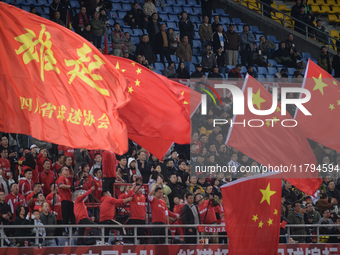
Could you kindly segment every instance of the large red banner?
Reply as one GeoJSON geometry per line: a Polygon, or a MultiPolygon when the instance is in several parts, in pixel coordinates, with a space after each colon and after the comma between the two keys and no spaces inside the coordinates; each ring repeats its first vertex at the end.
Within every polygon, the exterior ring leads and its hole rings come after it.
{"type": "MultiPolygon", "coordinates": [[[[207,245],[133,245],[101,246],[91,246],[55,247],[29,248],[31,247],[23,248],[0,248],[0,254],[3,255],[76,255],[156,255],[160,254],[165,255],[228,255],[228,245],[207,245]]],[[[278,255],[340,255],[340,244],[284,244],[280,244],[278,250],[278,255]]]]}

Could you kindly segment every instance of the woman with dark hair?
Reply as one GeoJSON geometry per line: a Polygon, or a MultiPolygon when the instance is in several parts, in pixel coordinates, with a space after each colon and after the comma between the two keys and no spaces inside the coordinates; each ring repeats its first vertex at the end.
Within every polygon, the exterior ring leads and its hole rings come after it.
{"type": "MultiPolygon", "coordinates": [[[[20,205],[15,210],[16,217],[14,220],[14,225],[31,225],[30,221],[26,219],[26,218],[28,211],[24,206],[20,205]]],[[[31,229],[29,228],[17,228],[16,227],[14,236],[17,237],[26,237],[31,236],[31,229]]],[[[29,238],[25,238],[21,239],[16,239],[16,244],[20,244],[20,246],[24,246],[24,241],[27,241],[28,239],[29,238]]]]}
{"type": "Polygon", "coordinates": [[[177,78],[186,79],[190,79],[190,75],[186,68],[185,69],[185,65],[183,61],[181,61],[178,66],[177,71],[176,69],[177,77],[177,78]]]}
{"type": "Polygon", "coordinates": [[[21,174],[24,178],[24,173],[26,169],[31,169],[32,171],[32,179],[33,183],[39,182],[39,175],[38,168],[36,160],[33,155],[34,154],[28,153],[26,153],[25,156],[25,161],[24,159],[23,164],[21,167],[21,174]]]}
{"type": "Polygon", "coordinates": [[[65,156],[64,159],[64,166],[68,167],[69,171],[69,176],[67,177],[69,180],[72,186],[74,185],[74,171],[72,166],[72,162],[73,162],[71,157],[69,156],[65,156]]]}
{"type": "Polygon", "coordinates": [[[222,196],[221,193],[221,191],[219,187],[218,188],[219,182],[220,181],[216,178],[212,178],[211,180],[211,184],[213,188],[213,192],[215,196],[216,195],[220,197],[222,196]]]}
{"type": "Polygon", "coordinates": [[[38,11],[37,13],[36,7],[32,6],[30,8],[30,13],[35,14],[39,16],[41,16],[41,15],[38,11]]]}

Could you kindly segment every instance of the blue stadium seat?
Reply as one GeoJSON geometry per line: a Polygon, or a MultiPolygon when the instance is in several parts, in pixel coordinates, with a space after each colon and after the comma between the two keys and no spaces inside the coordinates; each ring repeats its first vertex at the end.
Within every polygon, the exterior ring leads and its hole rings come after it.
{"type": "Polygon", "coordinates": [[[172,6],[166,6],[161,9],[163,10],[158,13],[163,14],[173,13],[173,11],[171,7],[172,6]]]}
{"type": "Polygon", "coordinates": [[[193,43],[193,48],[201,48],[201,42],[198,40],[194,40],[193,43]]]}
{"type": "Polygon", "coordinates": [[[49,14],[49,7],[43,7],[42,10],[43,8],[43,13],[48,14],[49,14]]]}
{"type": "Polygon", "coordinates": [[[38,0],[37,3],[38,1],[38,5],[43,6],[49,6],[48,2],[45,0],[38,0]]]}
{"type": "Polygon", "coordinates": [[[44,13],[41,7],[39,6],[37,6],[36,9],[37,12],[41,14],[45,14],[44,13]]]}
{"type": "Polygon", "coordinates": [[[49,20],[50,18],[51,17],[47,14],[43,14],[40,16],[49,20]]]}
{"type": "Polygon", "coordinates": [[[195,40],[199,40],[200,39],[199,32],[194,32],[194,38],[195,40]]]}
{"type": "Polygon", "coordinates": [[[293,75],[296,70],[295,68],[287,68],[287,72],[289,75],[293,75]]]}
{"type": "Polygon", "coordinates": [[[264,32],[263,31],[259,31],[259,28],[256,26],[249,26],[250,30],[253,34],[264,34],[264,32]]]}
{"type": "Polygon", "coordinates": [[[187,0],[188,5],[191,6],[198,6],[196,2],[196,0],[187,0]]]}
{"type": "Polygon", "coordinates": [[[274,67],[267,67],[268,71],[267,73],[273,75],[277,73],[277,69],[274,67]]]}
{"type": "Polygon", "coordinates": [[[132,8],[133,7],[129,4],[122,4],[122,10],[126,11],[127,12],[131,10],[132,8]]]}
{"type": "Polygon", "coordinates": [[[260,38],[261,36],[262,35],[258,34],[253,35],[255,36],[255,42],[258,43],[260,42],[260,38]]]}
{"type": "MultiPolygon", "coordinates": [[[[27,0],[26,3],[26,5],[31,5],[29,6],[33,5],[36,6],[34,5],[38,5],[37,4],[36,0],[27,0]]],[[[18,1],[15,3],[18,4],[18,1]]]]}
{"type": "Polygon", "coordinates": [[[228,26],[224,24],[223,27],[224,31],[226,32],[228,30],[228,26]]]}
{"type": "Polygon", "coordinates": [[[192,63],[195,64],[199,64],[198,60],[197,62],[197,57],[193,55],[192,58],[192,63]]]}
{"type": "Polygon", "coordinates": [[[194,16],[192,15],[190,14],[196,14],[198,13],[193,13],[193,9],[190,7],[183,7],[183,10],[189,14],[189,15],[194,16]]]}
{"type": "Polygon", "coordinates": [[[164,69],[164,65],[161,63],[154,63],[154,66],[156,70],[163,71],[164,69]]]}
{"type": "MultiPolygon", "coordinates": [[[[112,26],[113,28],[115,21],[113,19],[109,19],[110,26],[112,26]]],[[[119,24],[118,20],[117,21],[119,24]]]]}
{"type": "Polygon", "coordinates": [[[202,12],[201,8],[193,8],[193,14],[198,15],[202,13],[202,12]]]}
{"type": "Polygon", "coordinates": [[[184,10],[179,6],[174,6],[173,9],[173,13],[170,14],[179,14],[184,10]]]}
{"type": "Polygon", "coordinates": [[[227,17],[220,17],[220,20],[221,24],[230,24],[230,19],[227,17]]]}
{"type": "Polygon", "coordinates": [[[191,63],[190,66],[190,73],[194,72],[195,70],[195,65],[191,63]]]}
{"type": "Polygon", "coordinates": [[[268,60],[268,64],[272,64],[272,66],[277,66],[278,65],[277,62],[273,59],[268,59],[267,62],[268,60]]]}
{"type": "Polygon", "coordinates": [[[187,5],[186,4],[185,0],[177,0],[176,3],[176,5],[181,6],[187,5]]]}
{"type": "Polygon", "coordinates": [[[243,31],[243,25],[235,25],[235,31],[238,33],[242,33],[243,31]]]}
{"type": "Polygon", "coordinates": [[[167,22],[167,28],[177,29],[176,23],[172,22],[167,22]]]}
{"type": "Polygon", "coordinates": [[[194,22],[194,31],[199,31],[199,25],[201,24],[195,24],[194,22]]]}
{"type": "Polygon", "coordinates": [[[72,8],[80,8],[79,2],[77,1],[70,1],[70,4],[72,8]]]}
{"type": "Polygon", "coordinates": [[[242,26],[247,23],[242,23],[242,22],[240,18],[232,18],[232,23],[236,25],[242,25],[242,26]]]}
{"type": "Polygon", "coordinates": [[[266,80],[264,75],[263,74],[259,74],[258,77],[258,81],[261,82],[265,82],[266,80]]]}
{"type": "Polygon", "coordinates": [[[275,43],[279,43],[281,42],[275,39],[277,38],[273,35],[267,35],[267,40],[269,40],[275,43]]]}
{"type": "Polygon", "coordinates": [[[159,17],[160,18],[164,21],[168,21],[169,19],[167,15],[165,14],[160,14],[159,17]]]}
{"type": "Polygon", "coordinates": [[[178,57],[174,56],[175,55],[170,55],[171,57],[171,61],[173,61],[175,63],[179,63],[180,62],[178,57]]]}
{"type": "Polygon", "coordinates": [[[191,16],[190,19],[193,23],[199,23],[200,25],[201,21],[200,18],[198,17],[200,16],[191,16]]]}
{"type": "Polygon", "coordinates": [[[241,73],[246,73],[247,72],[247,68],[244,66],[242,66],[241,71],[241,73]]]}
{"type": "Polygon", "coordinates": [[[160,62],[160,54],[155,54],[156,56],[156,62],[160,62]]]}
{"type": "Polygon", "coordinates": [[[171,6],[176,5],[176,1],[174,0],[166,0],[167,5],[173,5],[171,6]]]}
{"type": "Polygon", "coordinates": [[[14,0],[4,0],[5,3],[10,4],[14,4],[14,0]]]}
{"type": "Polygon", "coordinates": [[[158,74],[161,75],[162,75],[162,72],[158,70],[154,69],[153,71],[158,74]]]}
{"type": "Polygon", "coordinates": [[[200,64],[202,61],[202,56],[196,56],[198,64],[200,64]]]}
{"type": "Polygon", "coordinates": [[[118,12],[116,13],[117,17],[117,18],[122,19],[125,17],[126,13],[127,12],[120,12],[122,11],[118,12]]]}
{"type": "Polygon", "coordinates": [[[308,58],[311,58],[311,54],[308,52],[302,52],[302,57],[303,59],[308,60],[308,58]]]}
{"type": "Polygon", "coordinates": [[[259,76],[267,73],[267,69],[264,67],[257,67],[259,76]]]}
{"type": "Polygon", "coordinates": [[[193,55],[195,56],[199,55],[199,50],[196,48],[191,49],[193,50],[193,55]]]}
{"type": "Polygon", "coordinates": [[[143,31],[140,29],[133,29],[133,36],[142,36],[143,35],[143,31]]]}
{"type": "Polygon", "coordinates": [[[26,11],[29,12],[30,12],[30,7],[28,6],[22,6],[21,8],[26,11]]]}
{"type": "Polygon", "coordinates": [[[131,28],[124,28],[123,31],[124,33],[127,32],[131,35],[133,34],[133,32],[131,28]]]}
{"type": "Polygon", "coordinates": [[[122,9],[121,5],[118,3],[112,3],[112,11],[121,11],[122,9]]]}
{"type": "Polygon", "coordinates": [[[274,82],[275,81],[274,77],[275,76],[271,74],[267,74],[266,77],[267,82],[274,82]]]}
{"type": "Polygon", "coordinates": [[[220,16],[229,16],[229,14],[226,14],[224,10],[222,9],[216,9],[216,14],[220,16]]]}
{"type": "Polygon", "coordinates": [[[131,37],[131,43],[132,41],[133,45],[137,45],[140,41],[141,40],[137,37],[131,37]]]}
{"type": "Polygon", "coordinates": [[[227,68],[230,70],[236,67],[232,65],[227,65],[227,68]]]}
{"type": "Polygon", "coordinates": [[[178,21],[179,19],[177,15],[169,15],[169,21],[178,21]]]}

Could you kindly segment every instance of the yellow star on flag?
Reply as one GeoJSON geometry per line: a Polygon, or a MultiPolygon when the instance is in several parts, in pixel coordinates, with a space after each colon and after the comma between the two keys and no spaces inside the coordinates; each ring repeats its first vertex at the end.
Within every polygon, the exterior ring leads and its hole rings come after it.
{"type": "Polygon", "coordinates": [[[265,121],[267,122],[265,123],[267,126],[268,127],[271,125],[269,121],[265,121]]]}
{"type": "Polygon", "coordinates": [[[256,222],[258,218],[258,216],[257,215],[253,215],[253,219],[252,220],[256,222]]]}
{"type": "Polygon", "coordinates": [[[268,183],[267,188],[265,190],[261,189],[260,188],[260,192],[261,192],[263,196],[261,201],[260,204],[265,201],[267,201],[267,202],[270,206],[270,197],[276,193],[276,191],[271,191],[270,188],[270,183],[268,183]]]}
{"type": "Polygon", "coordinates": [[[138,68],[137,67],[137,71],[136,69],[137,74],[141,74],[142,69],[138,68]]]}
{"type": "MultiPolygon", "coordinates": [[[[120,69],[119,62],[117,60],[116,69],[120,70],[120,69]]],[[[120,71],[124,72],[127,70],[125,69],[123,69],[120,71]]]]}
{"type": "Polygon", "coordinates": [[[339,101],[338,99],[337,104],[340,105],[340,100],[339,101]]]}
{"type": "Polygon", "coordinates": [[[136,87],[137,86],[140,86],[140,81],[137,79],[135,82],[136,87]]]}
{"type": "Polygon", "coordinates": [[[279,106],[278,108],[277,106],[277,110],[275,111],[280,112],[281,111],[279,106]]]}
{"type": "Polygon", "coordinates": [[[276,116],[273,117],[274,122],[275,124],[278,120],[279,121],[276,116]]]}
{"type": "Polygon", "coordinates": [[[321,75],[320,73],[319,78],[317,78],[313,77],[314,82],[315,80],[315,85],[313,89],[313,91],[318,89],[319,91],[320,89],[321,94],[324,95],[323,90],[323,88],[329,86],[323,82],[322,81],[322,73],[321,75]]]}
{"type": "MultiPolygon", "coordinates": [[[[181,91],[181,95],[184,96],[184,92],[185,94],[184,90],[182,93],[181,91]]],[[[184,104],[188,104],[188,102],[186,101],[184,101],[184,104]]]]}
{"type": "Polygon", "coordinates": [[[130,86],[128,89],[128,92],[132,94],[133,90],[132,86],[131,88],[130,86]]]}
{"type": "Polygon", "coordinates": [[[261,103],[266,102],[266,100],[264,100],[264,99],[260,97],[260,89],[259,89],[256,94],[252,93],[253,105],[256,105],[259,111],[260,109],[261,111],[261,103]]]}
{"type": "Polygon", "coordinates": [[[131,62],[131,63],[134,67],[136,63],[135,62],[131,62]]]}
{"type": "Polygon", "coordinates": [[[334,104],[330,104],[329,108],[332,110],[334,110],[335,109],[334,104]]]}
{"type": "Polygon", "coordinates": [[[338,85],[336,80],[333,80],[333,85],[338,85]]]}
{"type": "Polygon", "coordinates": [[[277,215],[278,211],[275,209],[274,208],[274,213],[272,214],[277,215]]]}
{"type": "Polygon", "coordinates": [[[264,223],[261,221],[260,220],[258,227],[262,228],[262,227],[264,223]]]}
{"type": "Polygon", "coordinates": [[[273,224],[273,220],[269,218],[268,222],[267,222],[269,226],[273,224]]]}

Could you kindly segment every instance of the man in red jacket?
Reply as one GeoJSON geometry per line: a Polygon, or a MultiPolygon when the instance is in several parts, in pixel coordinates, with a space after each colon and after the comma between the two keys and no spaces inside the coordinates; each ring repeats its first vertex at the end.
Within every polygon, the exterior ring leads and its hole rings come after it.
{"type": "MultiPolygon", "coordinates": [[[[86,206],[84,202],[84,199],[88,197],[95,189],[94,185],[89,190],[84,193],[78,193],[76,200],[75,198],[74,207],[74,212],[76,221],[78,225],[96,225],[95,221],[94,223],[95,218],[92,216],[90,221],[88,216],[88,212],[86,206]]],[[[77,245],[87,244],[89,243],[85,243],[83,238],[78,238],[77,241],[77,245]]],[[[86,228],[80,228],[79,226],[79,236],[84,236],[86,228]]]]}
{"type": "Polygon", "coordinates": [[[47,157],[47,149],[42,149],[38,155],[37,158],[38,168],[38,172],[40,173],[44,170],[44,166],[43,165],[46,160],[48,160],[50,163],[50,169],[52,165],[52,161],[47,157]]]}
{"type": "Polygon", "coordinates": [[[20,179],[19,186],[19,193],[25,196],[25,197],[29,194],[33,192],[33,187],[34,183],[32,180],[32,169],[28,168],[27,168],[24,173],[25,177],[20,179]]]}
{"type": "MultiPolygon", "coordinates": [[[[160,185],[155,185],[148,195],[148,200],[151,206],[152,220],[152,224],[157,225],[169,224],[169,216],[177,219],[181,218],[179,216],[169,211],[163,198],[164,198],[163,191],[161,187],[158,186],[160,185]],[[153,196],[155,193],[155,197],[153,196]]],[[[165,228],[152,228],[151,231],[151,235],[154,236],[165,236],[165,228]]],[[[163,244],[165,243],[165,239],[164,237],[162,238],[151,238],[150,240],[150,244],[163,244]]]]}
{"type": "MultiPolygon", "coordinates": [[[[61,225],[63,221],[62,215],[61,202],[61,198],[59,194],[57,193],[58,191],[57,183],[51,183],[50,188],[51,192],[46,196],[46,202],[49,203],[51,212],[56,218],[57,222],[57,225],[61,225]]],[[[63,229],[61,228],[56,228],[54,234],[56,236],[62,236],[63,229]]],[[[56,243],[58,246],[59,242],[59,238],[55,238],[56,243]]]]}
{"type": "Polygon", "coordinates": [[[3,175],[3,177],[7,179],[8,173],[12,172],[11,171],[11,167],[10,160],[8,158],[8,150],[4,148],[3,148],[1,152],[0,151],[1,155],[0,162],[0,168],[1,166],[4,172],[3,175]]]}
{"type": "Polygon", "coordinates": [[[115,182],[116,176],[116,157],[114,153],[110,151],[107,150],[103,152],[102,157],[102,164],[103,180],[103,184],[102,182],[103,187],[103,191],[109,191],[111,195],[112,193],[113,195],[113,187],[115,182]]]}
{"type": "MultiPolygon", "coordinates": [[[[101,203],[100,208],[100,224],[108,224],[117,225],[113,220],[115,217],[115,204],[119,204],[126,203],[132,200],[132,198],[131,197],[124,199],[116,199],[112,197],[110,192],[104,190],[102,193],[101,203]]],[[[109,236],[110,228],[105,228],[105,236],[109,236]]],[[[104,242],[108,242],[108,238],[106,237],[104,242]]]]}
{"type": "Polygon", "coordinates": [[[43,184],[42,189],[45,196],[46,196],[51,192],[50,187],[51,184],[55,182],[55,176],[54,172],[50,170],[51,166],[51,162],[49,160],[45,160],[43,163],[43,170],[40,175],[40,183],[43,184]]]}

